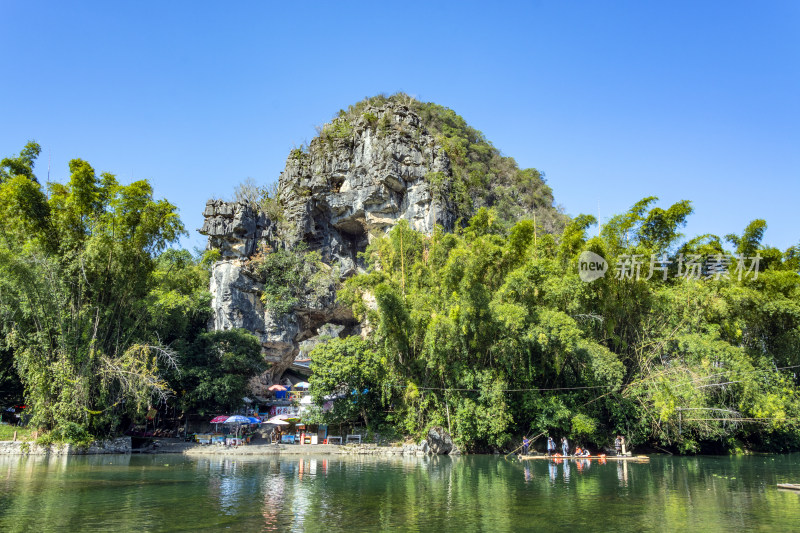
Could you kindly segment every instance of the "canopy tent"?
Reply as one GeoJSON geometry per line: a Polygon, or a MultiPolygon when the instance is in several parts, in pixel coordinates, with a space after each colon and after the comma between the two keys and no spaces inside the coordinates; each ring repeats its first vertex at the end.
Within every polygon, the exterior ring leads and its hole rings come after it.
{"type": "Polygon", "coordinates": [[[281,414],[273,417],[268,420],[269,423],[276,423],[272,421],[279,420],[288,423],[292,423],[300,421],[301,418],[299,416],[291,414],[281,414]]]}

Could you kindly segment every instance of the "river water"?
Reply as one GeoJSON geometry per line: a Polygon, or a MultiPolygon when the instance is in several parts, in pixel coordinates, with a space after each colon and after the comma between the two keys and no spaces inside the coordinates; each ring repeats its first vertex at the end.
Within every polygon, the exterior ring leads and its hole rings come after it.
{"type": "Polygon", "coordinates": [[[800,483],[800,454],[777,456],[727,457],[655,457],[647,464],[608,463],[587,465],[573,461],[557,464],[542,460],[523,462],[498,456],[479,456],[419,458],[389,458],[365,456],[186,457],[181,455],[58,457],[0,457],[0,531],[223,531],[314,531],[327,532],[386,531],[572,531],[800,531],[800,494],[775,488],[777,483],[800,483]]]}

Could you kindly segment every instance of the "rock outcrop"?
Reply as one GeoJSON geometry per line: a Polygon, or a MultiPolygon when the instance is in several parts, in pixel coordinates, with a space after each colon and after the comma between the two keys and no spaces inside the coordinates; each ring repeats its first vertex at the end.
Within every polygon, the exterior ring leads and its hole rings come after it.
{"type": "Polygon", "coordinates": [[[389,103],[380,108],[369,107],[357,117],[341,117],[326,125],[306,150],[292,150],[279,180],[278,197],[280,213],[273,219],[250,204],[209,201],[204,212],[205,220],[201,233],[208,235],[208,247],[219,250],[221,258],[213,267],[211,282],[213,316],[210,329],[246,328],[260,338],[267,360],[274,364],[264,384],[276,378],[295,361],[302,342],[317,336],[325,323],[340,326],[331,330],[343,335],[351,334],[359,327],[349,309],[336,305],[334,283],[322,297],[306,298],[290,312],[279,316],[266,309],[261,300],[264,284],[249,266],[256,254],[306,243],[310,251],[319,251],[323,263],[337,269],[339,280],[353,275],[364,267],[358,256],[374,237],[383,235],[401,220],[407,220],[413,229],[430,234],[437,224],[452,230],[455,215],[449,203],[448,178],[451,174],[449,157],[424,127],[419,117],[402,104],[389,103]]]}
{"type": "Polygon", "coordinates": [[[429,431],[425,441],[427,444],[428,452],[433,455],[443,455],[450,454],[455,448],[454,444],[450,435],[442,427],[432,427],[429,431]]]}
{"type": "Polygon", "coordinates": [[[290,226],[289,241],[301,239],[323,252],[323,261],[340,264],[343,276],[353,275],[358,267],[357,253],[364,250],[373,236],[381,235],[402,219],[408,220],[412,228],[423,233],[431,233],[436,223],[452,229],[454,221],[445,190],[435,196],[428,176],[437,173],[449,175],[450,163],[445,152],[424,129],[419,118],[404,106],[389,104],[380,109],[369,109],[351,125],[334,121],[328,134],[324,128],[321,136],[314,139],[306,152],[294,150],[279,181],[279,194],[284,206],[284,214],[290,226]],[[340,131],[351,127],[352,133],[346,136],[340,131]]]}

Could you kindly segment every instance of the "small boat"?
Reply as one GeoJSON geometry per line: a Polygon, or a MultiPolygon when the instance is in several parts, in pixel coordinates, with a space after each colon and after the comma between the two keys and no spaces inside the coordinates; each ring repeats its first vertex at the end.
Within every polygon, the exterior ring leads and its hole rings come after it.
{"type": "Polygon", "coordinates": [[[519,460],[526,460],[549,459],[553,460],[576,459],[601,460],[620,461],[643,462],[649,462],[650,457],[645,455],[629,456],[611,456],[601,455],[579,456],[559,456],[537,455],[520,455],[519,460]]]}
{"type": "Polygon", "coordinates": [[[800,491],[800,484],[780,483],[776,485],[779,487],[777,488],[796,491],[800,491]]]}

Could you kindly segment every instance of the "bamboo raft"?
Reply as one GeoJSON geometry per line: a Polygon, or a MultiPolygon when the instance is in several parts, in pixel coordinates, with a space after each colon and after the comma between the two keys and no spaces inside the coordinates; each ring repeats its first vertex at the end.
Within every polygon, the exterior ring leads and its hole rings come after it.
{"type": "Polygon", "coordinates": [[[776,485],[779,487],[777,488],[796,491],[800,491],[800,484],[780,483],[776,485]]]}
{"type": "MultiPolygon", "coordinates": [[[[596,455],[588,456],[559,456],[537,455],[520,455],[518,459],[524,460],[551,459],[549,460],[579,459],[596,460],[619,461],[640,462],[642,463],[651,461],[649,457],[645,455],[629,456],[600,456],[596,455]]],[[[798,486],[798,490],[800,490],[800,486],[798,486]]]]}

